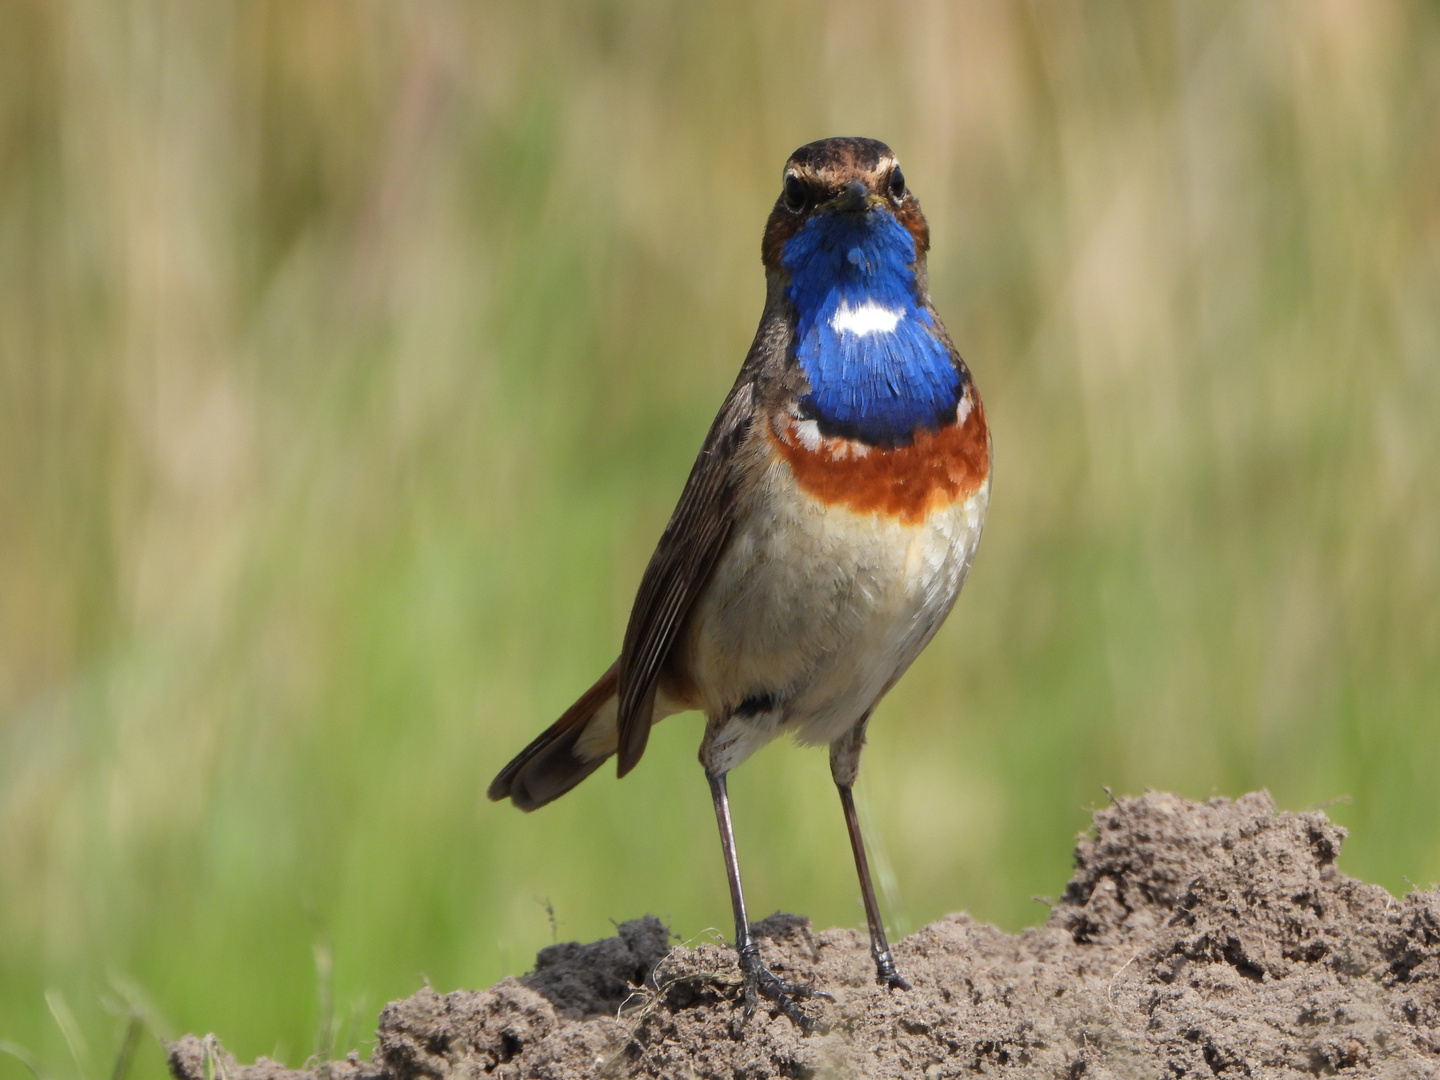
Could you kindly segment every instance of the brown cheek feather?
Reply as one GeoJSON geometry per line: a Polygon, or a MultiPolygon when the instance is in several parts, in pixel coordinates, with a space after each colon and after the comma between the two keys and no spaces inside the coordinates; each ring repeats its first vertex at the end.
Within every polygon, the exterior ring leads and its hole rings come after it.
{"type": "Polygon", "coordinates": [[[914,238],[917,259],[923,258],[928,251],[930,242],[928,224],[920,210],[918,202],[910,195],[895,212],[895,216],[914,238]]]}
{"type": "Polygon", "coordinates": [[[971,389],[973,405],[964,422],[934,432],[920,431],[908,447],[889,449],[872,448],[864,457],[836,453],[823,442],[817,451],[807,450],[800,440],[794,420],[778,438],[772,429],[771,438],[789,465],[801,489],[826,504],[842,505],[858,513],[880,513],[916,525],[933,509],[970,498],[984,483],[989,471],[989,436],[982,402],[971,389]]]}
{"type": "Polygon", "coordinates": [[[788,211],[777,204],[768,220],[762,244],[762,264],[770,269],[780,269],[784,246],[799,229],[803,222],[799,216],[788,211]]]}

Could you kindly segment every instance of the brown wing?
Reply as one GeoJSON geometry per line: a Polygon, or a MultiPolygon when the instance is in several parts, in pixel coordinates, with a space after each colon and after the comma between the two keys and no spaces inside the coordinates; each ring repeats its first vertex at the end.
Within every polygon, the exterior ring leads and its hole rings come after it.
{"type": "Polygon", "coordinates": [[[618,775],[623,777],[640,760],[648,740],[659,674],[689,612],[704,585],[731,532],[738,487],[735,466],[736,452],[750,430],[754,414],[755,386],[743,372],[712,425],[671,518],[644,573],[628,623],[619,664],[618,775]]]}

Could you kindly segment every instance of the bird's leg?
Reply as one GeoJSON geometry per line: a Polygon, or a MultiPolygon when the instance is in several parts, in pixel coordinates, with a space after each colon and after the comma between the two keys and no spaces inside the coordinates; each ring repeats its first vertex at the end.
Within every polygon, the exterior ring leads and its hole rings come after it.
{"type": "Polygon", "coordinates": [[[871,938],[871,949],[876,965],[876,981],[893,989],[910,990],[911,986],[897,971],[881,917],[855,806],[851,786],[837,784],[856,865],[871,938]]]}
{"type": "Polygon", "coordinates": [[[829,997],[808,986],[787,983],[770,971],[761,961],[758,944],[751,931],[744,902],[729,806],[725,773],[715,774],[706,769],[706,774],[710,787],[725,860],[735,921],[735,946],[744,983],[744,1009],[747,1017],[752,1013],[761,995],[773,1001],[779,1010],[806,1033],[812,1030],[815,1023],[800,1010],[796,1000],[817,996],[829,997]]]}
{"type": "Polygon", "coordinates": [[[893,989],[911,989],[910,984],[898,974],[886,935],[877,900],[853,797],[853,785],[857,775],[860,755],[865,743],[865,735],[869,717],[868,712],[848,733],[832,743],[830,749],[830,764],[833,778],[839,793],[856,866],[870,933],[872,955],[876,964],[877,982],[893,989]]]}

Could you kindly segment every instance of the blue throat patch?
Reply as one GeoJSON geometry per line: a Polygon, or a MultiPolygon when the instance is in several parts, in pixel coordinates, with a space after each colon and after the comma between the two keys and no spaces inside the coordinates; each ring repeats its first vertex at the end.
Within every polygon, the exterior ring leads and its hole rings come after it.
{"type": "Polygon", "coordinates": [[[800,403],[803,414],[816,419],[825,434],[856,438],[873,445],[909,445],[918,427],[934,430],[953,419],[961,388],[959,375],[944,344],[933,333],[933,319],[918,300],[914,275],[915,247],[912,235],[890,212],[875,209],[864,213],[823,213],[811,218],[784,246],[781,262],[790,277],[788,294],[798,313],[796,357],[812,388],[800,403]]]}

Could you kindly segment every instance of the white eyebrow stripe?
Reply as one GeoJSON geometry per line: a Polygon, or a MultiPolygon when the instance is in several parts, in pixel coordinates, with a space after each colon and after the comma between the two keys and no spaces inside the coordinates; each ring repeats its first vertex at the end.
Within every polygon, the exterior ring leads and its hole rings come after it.
{"type": "Polygon", "coordinates": [[[855,307],[851,307],[846,303],[842,302],[830,320],[831,326],[838,332],[848,331],[860,336],[877,333],[893,333],[903,315],[902,311],[883,307],[873,301],[868,300],[855,307]]]}

